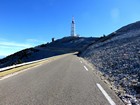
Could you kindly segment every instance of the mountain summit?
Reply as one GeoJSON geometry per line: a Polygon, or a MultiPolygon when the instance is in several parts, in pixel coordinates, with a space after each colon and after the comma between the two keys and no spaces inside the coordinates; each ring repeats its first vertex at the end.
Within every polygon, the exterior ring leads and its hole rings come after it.
{"type": "Polygon", "coordinates": [[[15,53],[0,60],[0,68],[13,65],[16,64],[27,62],[31,61],[38,60],[45,58],[46,58],[57,55],[68,53],[70,52],[81,51],[96,40],[96,38],[91,38],[93,37],[88,38],[80,37],[65,37],[61,39],[59,39],[50,43],[44,44],[31,48],[26,49],[15,53]]]}

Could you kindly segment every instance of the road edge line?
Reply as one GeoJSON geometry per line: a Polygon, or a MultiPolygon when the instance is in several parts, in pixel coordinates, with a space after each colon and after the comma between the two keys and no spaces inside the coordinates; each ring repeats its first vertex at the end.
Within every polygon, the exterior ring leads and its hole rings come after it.
{"type": "Polygon", "coordinates": [[[85,65],[84,67],[87,72],[88,70],[86,66],[85,65]]]}
{"type": "Polygon", "coordinates": [[[107,93],[102,87],[99,83],[96,83],[97,86],[103,94],[110,104],[111,105],[117,105],[115,103],[107,93]]]}

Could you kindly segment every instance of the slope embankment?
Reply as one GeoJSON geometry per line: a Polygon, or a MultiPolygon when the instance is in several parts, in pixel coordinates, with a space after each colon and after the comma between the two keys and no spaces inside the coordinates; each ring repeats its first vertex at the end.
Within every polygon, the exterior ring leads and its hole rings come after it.
{"type": "Polygon", "coordinates": [[[137,22],[124,27],[123,27],[115,32],[105,37],[100,38],[97,42],[88,47],[85,51],[81,53],[81,56],[88,60],[91,63],[95,66],[97,70],[101,71],[102,75],[110,82],[115,89],[117,89],[116,93],[125,101],[132,104],[135,103],[140,103],[140,78],[140,32],[140,22],[137,22]]]}

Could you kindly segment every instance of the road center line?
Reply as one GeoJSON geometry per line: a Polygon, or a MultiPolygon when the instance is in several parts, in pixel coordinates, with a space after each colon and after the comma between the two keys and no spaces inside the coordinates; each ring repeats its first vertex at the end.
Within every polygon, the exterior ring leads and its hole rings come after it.
{"type": "Polygon", "coordinates": [[[106,98],[110,104],[111,105],[117,105],[115,103],[111,98],[102,87],[99,83],[96,83],[97,86],[106,98]]]}
{"type": "Polygon", "coordinates": [[[87,72],[88,70],[86,66],[85,65],[84,67],[87,72]]]}

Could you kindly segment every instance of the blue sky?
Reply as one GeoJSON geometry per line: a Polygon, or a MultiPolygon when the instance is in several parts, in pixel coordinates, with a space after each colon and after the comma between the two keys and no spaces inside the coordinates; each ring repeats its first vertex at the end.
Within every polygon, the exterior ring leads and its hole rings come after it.
{"type": "Polygon", "coordinates": [[[23,49],[35,46],[41,44],[45,43],[50,42],[52,37],[54,37],[57,39],[66,36],[70,35],[70,31],[72,16],[74,16],[76,25],[76,33],[86,37],[91,36],[96,37],[101,36],[104,34],[108,34],[116,30],[121,27],[130,23],[135,22],[140,20],[140,8],[139,3],[140,5],[140,0],[0,0],[0,56],[6,56],[13,53],[23,49]]]}

